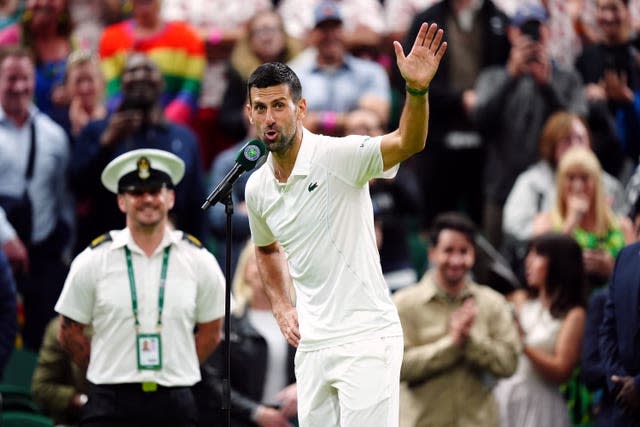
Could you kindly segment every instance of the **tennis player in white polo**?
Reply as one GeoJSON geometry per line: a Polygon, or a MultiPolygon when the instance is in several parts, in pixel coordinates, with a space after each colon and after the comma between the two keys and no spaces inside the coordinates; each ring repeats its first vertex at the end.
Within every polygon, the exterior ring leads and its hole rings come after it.
{"type": "Polygon", "coordinates": [[[249,101],[246,110],[260,140],[264,142],[270,153],[264,165],[250,176],[246,187],[246,200],[259,269],[281,330],[291,344],[298,347],[296,359],[300,427],[369,427],[398,425],[399,375],[403,352],[402,330],[397,312],[383,278],[375,238],[372,206],[367,182],[374,177],[394,177],[399,163],[424,148],[428,129],[428,89],[446,50],[442,29],[424,22],[407,56],[398,42],[394,42],[398,69],[406,82],[406,99],[398,129],[380,137],[354,136],[339,138],[316,135],[302,127],[307,107],[298,78],[290,68],[280,63],[267,63],[257,68],[248,79],[249,101]],[[295,289],[295,305],[293,301],[292,284],[295,289]]]}

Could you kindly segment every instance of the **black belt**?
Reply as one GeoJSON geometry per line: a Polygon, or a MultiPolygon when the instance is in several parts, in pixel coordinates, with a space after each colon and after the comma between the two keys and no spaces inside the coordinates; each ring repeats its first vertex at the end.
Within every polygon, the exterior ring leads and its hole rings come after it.
{"type": "Polygon", "coordinates": [[[102,388],[108,390],[129,391],[133,391],[149,393],[150,392],[160,392],[175,391],[187,389],[190,389],[190,386],[163,386],[154,382],[144,382],[140,383],[130,383],[108,384],[95,384],[94,387],[102,388]]]}

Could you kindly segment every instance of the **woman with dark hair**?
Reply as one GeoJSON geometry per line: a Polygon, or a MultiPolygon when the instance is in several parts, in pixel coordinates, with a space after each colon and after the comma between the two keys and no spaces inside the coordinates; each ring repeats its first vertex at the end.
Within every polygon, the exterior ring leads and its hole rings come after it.
{"type": "Polygon", "coordinates": [[[494,391],[500,410],[501,426],[532,427],[536,426],[557,427],[570,426],[569,415],[565,401],[558,387],[568,380],[578,363],[585,319],[584,298],[584,270],[581,247],[571,236],[561,233],[551,232],[540,235],[532,240],[525,260],[528,289],[516,291],[511,298],[514,304],[514,314],[519,324],[522,341],[522,350],[517,371],[512,377],[499,381],[494,391]]]}

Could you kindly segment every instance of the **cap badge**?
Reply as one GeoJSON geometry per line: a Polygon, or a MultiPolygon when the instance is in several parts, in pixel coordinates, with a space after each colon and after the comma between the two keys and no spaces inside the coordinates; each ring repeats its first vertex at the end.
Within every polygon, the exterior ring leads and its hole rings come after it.
{"type": "Polygon", "coordinates": [[[145,157],[143,156],[138,160],[137,165],[137,170],[139,178],[145,180],[149,178],[150,176],[150,164],[149,160],[145,157]]]}

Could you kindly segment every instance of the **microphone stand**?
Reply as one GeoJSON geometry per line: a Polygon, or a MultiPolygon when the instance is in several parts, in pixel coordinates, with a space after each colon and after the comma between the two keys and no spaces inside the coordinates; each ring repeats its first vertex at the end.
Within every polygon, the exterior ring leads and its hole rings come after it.
{"type": "MultiPolygon", "coordinates": [[[[225,305],[224,326],[225,364],[222,395],[222,408],[225,412],[226,422],[226,426],[230,427],[231,410],[230,387],[231,355],[230,348],[230,320],[231,298],[231,283],[232,237],[232,217],[234,210],[230,185],[221,199],[225,206],[226,220],[226,247],[225,278],[225,305]]],[[[205,210],[210,207],[210,203],[206,202],[201,208],[205,210]]]]}
{"type": "Polygon", "coordinates": [[[231,191],[228,191],[224,199],[226,218],[226,246],[225,275],[225,314],[224,323],[225,345],[225,376],[223,380],[223,390],[222,409],[225,410],[227,427],[230,427],[230,410],[231,406],[230,395],[230,372],[231,368],[230,333],[231,285],[232,237],[232,217],[234,210],[231,191]]]}

